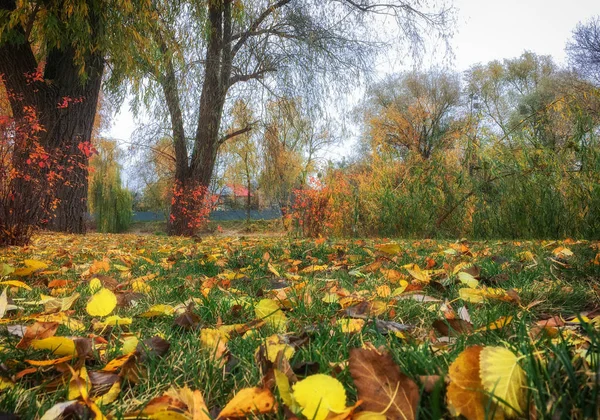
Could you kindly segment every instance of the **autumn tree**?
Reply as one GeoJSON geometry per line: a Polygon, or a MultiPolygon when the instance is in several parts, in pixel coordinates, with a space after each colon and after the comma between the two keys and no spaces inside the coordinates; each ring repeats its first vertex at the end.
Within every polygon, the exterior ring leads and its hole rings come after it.
{"type": "MultiPolygon", "coordinates": [[[[225,143],[221,153],[228,156],[228,162],[224,176],[228,180],[233,184],[240,184],[245,185],[248,193],[246,200],[246,217],[248,222],[250,219],[250,212],[252,205],[252,195],[256,196],[253,185],[258,179],[260,166],[258,146],[256,136],[256,130],[251,130],[238,135],[225,143]]],[[[232,112],[232,130],[239,126],[248,127],[256,126],[252,110],[246,102],[242,100],[237,100],[234,105],[232,112]]]]}
{"type": "MultiPolygon", "coordinates": [[[[12,117],[20,121],[33,111],[41,129],[35,133],[36,140],[46,153],[56,157],[56,163],[42,177],[51,171],[62,179],[52,191],[57,206],[49,227],[60,231],[81,232],[85,230],[85,214],[87,209],[88,165],[91,149],[89,145],[104,70],[107,64],[111,71],[113,85],[119,83],[132,61],[120,53],[124,50],[123,45],[136,35],[136,26],[153,20],[146,20],[148,3],[135,1],[59,0],[42,1],[2,0],[0,4],[0,73],[9,98],[12,117]]],[[[27,149],[13,155],[14,168],[23,168],[33,150],[27,149]]],[[[28,199],[21,192],[28,188],[22,183],[13,187],[14,206],[19,207],[18,201],[28,199]]],[[[47,205],[41,201],[37,205],[47,205]]]]}
{"type": "Polygon", "coordinates": [[[94,215],[96,223],[96,229],[101,232],[107,232],[116,233],[125,231],[131,222],[132,216],[132,197],[130,192],[122,186],[119,161],[122,157],[115,141],[99,140],[96,145],[98,153],[92,157],[89,195],[90,199],[90,210],[94,215]]]}
{"type": "Polygon", "coordinates": [[[600,16],[596,16],[585,23],[579,23],[573,32],[573,39],[567,45],[567,51],[571,62],[580,73],[594,81],[600,85],[600,16]]]}
{"type": "Polygon", "coordinates": [[[261,183],[269,198],[277,202],[285,216],[292,203],[294,189],[301,189],[306,183],[310,174],[315,172],[321,153],[336,141],[327,125],[320,126],[304,106],[300,99],[283,98],[267,103],[267,113],[263,131],[262,156],[263,166],[261,176],[261,183]]]}
{"type": "MultiPolygon", "coordinates": [[[[145,73],[133,84],[142,99],[154,104],[159,113],[167,108],[176,158],[175,181],[181,197],[189,196],[192,192],[209,186],[219,148],[229,139],[248,131],[249,127],[243,126],[223,133],[221,129],[224,111],[232,96],[254,91],[266,95],[283,93],[293,97],[301,91],[310,91],[312,97],[318,98],[334,89],[349,90],[354,88],[358,79],[372,67],[375,52],[385,45],[391,45],[390,39],[383,39],[382,32],[373,30],[373,24],[381,22],[384,16],[395,22],[399,29],[398,43],[406,40],[418,49],[422,44],[422,28],[432,29],[442,36],[449,25],[450,10],[433,10],[417,2],[392,1],[383,3],[371,0],[350,1],[346,0],[264,0],[249,2],[238,0],[197,1],[190,0],[179,2],[156,2],[161,28],[150,33],[154,44],[138,48],[137,55],[145,73]]],[[[171,208],[169,232],[173,234],[194,234],[188,219],[193,213],[176,201],[171,208]]]]}
{"type": "Polygon", "coordinates": [[[427,160],[436,152],[442,152],[453,146],[462,129],[457,111],[461,98],[461,89],[460,80],[456,74],[434,70],[427,72],[412,72],[391,77],[370,89],[365,115],[374,147],[391,147],[401,154],[412,152],[427,160]]]}

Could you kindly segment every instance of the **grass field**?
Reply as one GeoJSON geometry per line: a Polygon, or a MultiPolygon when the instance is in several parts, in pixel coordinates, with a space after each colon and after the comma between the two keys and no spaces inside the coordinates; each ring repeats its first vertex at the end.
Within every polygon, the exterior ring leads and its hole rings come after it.
{"type": "Polygon", "coordinates": [[[241,389],[259,387],[272,392],[278,406],[261,409],[252,396],[245,401],[265,414],[246,414],[262,418],[292,418],[292,413],[311,418],[392,418],[399,390],[415,382],[417,398],[404,398],[406,418],[442,418],[458,411],[470,418],[513,416],[527,418],[593,418],[598,416],[600,339],[600,243],[584,241],[546,242],[479,242],[363,240],[300,240],[265,237],[234,238],[222,236],[192,240],[147,234],[74,236],[45,234],[36,237],[29,247],[0,249],[0,290],[6,290],[7,302],[0,301],[0,412],[15,413],[25,420],[40,417],[55,405],[70,400],[78,402],[54,407],[84,417],[145,418],[207,418],[194,410],[182,387],[200,391],[212,418],[231,417],[221,411],[241,389]],[[381,397],[380,416],[360,414],[361,410],[378,412],[354,373],[350,352],[359,347],[395,364],[404,375],[388,397],[381,397]],[[512,371],[524,372],[521,380],[501,371],[491,391],[486,384],[486,358],[467,360],[468,348],[486,353],[487,349],[509,349],[498,360],[498,366],[514,355],[512,371]],[[331,389],[316,380],[308,394],[320,406],[311,408],[299,390],[304,379],[320,373],[338,379],[345,391],[345,407],[352,407],[359,399],[363,402],[353,409],[335,411],[331,389]],[[452,365],[462,353],[464,361],[483,381],[483,390],[463,385],[452,365]],[[111,291],[88,307],[87,302],[106,288],[111,291]],[[512,384],[508,394],[498,392],[505,378],[512,384]],[[285,382],[301,381],[287,394],[285,382]],[[288,379],[273,379],[274,368],[288,379]],[[452,394],[451,386],[459,386],[463,394],[452,394]],[[170,398],[159,398],[173,386],[170,398]]]}

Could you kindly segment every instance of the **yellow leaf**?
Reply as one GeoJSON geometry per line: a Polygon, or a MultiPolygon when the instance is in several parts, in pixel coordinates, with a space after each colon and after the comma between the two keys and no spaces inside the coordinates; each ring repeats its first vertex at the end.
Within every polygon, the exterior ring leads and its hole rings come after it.
{"type": "Polygon", "coordinates": [[[74,356],[77,354],[75,344],[73,340],[65,337],[48,337],[50,338],[32,340],[30,347],[34,349],[43,350],[48,350],[52,351],[54,355],[61,356],[74,356]]]}
{"type": "Polygon", "coordinates": [[[269,299],[261,299],[255,307],[255,314],[258,319],[264,319],[266,323],[275,328],[279,330],[284,330],[286,326],[287,319],[285,315],[281,310],[278,304],[275,300],[269,299]]]}
{"type": "Polygon", "coordinates": [[[394,255],[398,254],[401,250],[400,245],[396,243],[383,243],[385,244],[381,244],[375,245],[375,248],[379,251],[390,255],[394,255]]]}
{"type": "Polygon", "coordinates": [[[15,271],[15,269],[11,266],[7,264],[3,263],[0,263],[0,277],[5,276],[7,276],[15,271]]]}
{"type": "Polygon", "coordinates": [[[270,390],[256,387],[254,388],[246,388],[239,390],[230,402],[223,408],[218,417],[220,419],[234,417],[246,417],[252,414],[261,414],[273,412],[275,409],[275,399],[270,390]]]}
{"type": "Polygon", "coordinates": [[[318,374],[309,376],[293,385],[293,398],[302,409],[302,414],[309,419],[318,420],[325,420],[330,413],[339,413],[346,410],[346,393],[342,384],[336,379],[330,376],[322,374],[318,374]]]}
{"type": "Polygon", "coordinates": [[[377,286],[376,291],[377,295],[380,297],[385,298],[390,296],[392,292],[391,293],[391,288],[387,285],[380,285],[382,286],[377,286]]]}
{"type": "Polygon", "coordinates": [[[203,328],[200,333],[200,340],[201,344],[204,349],[209,351],[211,355],[215,360],[219,360],[224,361],[222,357],[227,350],[227,346],[228,336],[223,332],[217,329],[203,328]]]}
{"type": "Polygon", "coordinates": [[[26,319],[35,320],[41,322],[57,322],[61,324],[74,331],[81,331],[86,329],[86,327],[83,323],[68,316],[63,312],[56,313],[50,314],[45,314],[29,317],[26,319]]]}
{"type": "Polygon", "coordinates": [[[1,376],[0,377],[0,391],[4,390],[5,389],[13,388],[15,384],[12,381],[1,376]]]}
{"type": "Polygon", "coordinates": [[[513,318],[512,316],[507,316],[509,317],[501,317],[497,319],[497,320],[486,326],[475,330],[475,332],[479,332],[483,331],[500,329],[511,323],[513,318]]]}
{"type": "Polygon", "coordinates": [[[359,319],[341,318],[336,321],[336,323],[343,333],[356,333],[361,331],[364,326],[365,322],[363,319],[359,319]]]}
{"type": "Polygon", "coordinates": [[[293,355],[295,351],[293,347],[285,343],[278,334],[274,334],[266,339],[265,344],[266,351],[268,360],[269,360],[273,363],[276,363],[277,357],[280,351],[281,351],[286,359],[290,359],[293,355]]]}
{"type": "Polygon", "coordinates": [[[268,263],[267,268],[268,266],[268,270],[276,276],[279,277],[281,277],[280,273],[277,270],[271,263],[268,263]]]}
{"type": "Polygon", "coordinates": [[[294,411],[295,405],[292,395],[288,377],[283,373],[277,369],[274,369],[274,373],[276,385],[281,399],[287,407],[294,411]]]}
{"type": "Polygon", "coordinates": [[[87,313],[92,316],[99,316],[101,317],[109,315],[115,308],[117,304],[117,299],[114,293],[108,289],[103,288],[93,295],[88,302],[86,308],[87,313]]]}
{"type": "Polygon", "coordinates": [[[337,294],[333,293],[326,293],[322,298],[321,300],[326,303],[337,303],[339,302],[339,298],[337,294]]]}
{"type": "Polygon", "coordinates": [[[479,289],[466,288],[463,288],[459,289],[459,296],[462,300],[473,303],[480,303],[484,301],[483,292],[482,294],[483,291],[479,289]]]}
{"type": "Polygon", "coordinates": [[[558,257],[567,258],[571,257],[574,255],[572,251],[568,248],[560,246],[559,246],[552,251],[553,254],[558,257]]]}
{"type": "Polygon", "coordinates": [[[48,360],[30,360],[26,359],[25,362],[33,366],[40,367],[44,367],[51,366],[66,362],[72,360],[73,356],[72,355],[68,355],[58,359],[48,360]]]}
{"type": "Polygon", "coordinates": [[[101,281],[97,278],[95,277],[96,278],[92,278],[89,283],[89,289],[92,294],[96,293],[97,292],[103,288],[101,281]]]}
{"type": "Polygon", "coordinates": [[[146,294],[150,292],[152,290],[150,286],[144,282],[137,280],[138,281],[133,281],[131,285],[134,292],[144,293],[146,294]]]}
{"type": "Polygon", "coordinates": [[[107,405],[113,402],[117,399],[120,394],[121,390],[121,385],[120,380],[116,380],[113,384],[109,390],[104,394],[100,396],[95,398],[94,401],[97,404],[103,405],[107,405]]]}
{"type": "Polygon", "coordinates": [[[69,383],[67,400],[73,400],[82,397],[87,398],[88,393],[91,389],[92,385],[86,369],[84,365],[77,373],[77,375],[73,377],[69,383]],[[82,395],[82,387],[84,395],[86,396],[82,395]],[[83,382],[81,384],[80,380],[83,382]]]}
{"type": "Polygon", "coordinates": [[[400,286],[393,290],[391,296],[394,297],[401,295],[407,288],[409,283],[405,280],[400,280],[399,283],[400,286]]]}
{"type": "Polygon", "coordinates": [[[130,336],[123,339],[123,345],[121,350],[122,354],[128,354],[136,350],[136,348],[139,342],[139,339],[135,336],[130,336]]]}
{"type": "Polygon", "coordinates": [[[56,298],[50,297],[49,299],[45,299],[42,295],[42,301],[44,305],[44,311],[48,313],[57,312],[62,312],[70,309],[75,302],[80,298],[80,294],[76,292],[72,296],[60,298],[56,298]]]}
{"type": "Polygon", "coordinates": [[[167,391],[166,395],[170,396],[184,403],[187,407],[187,412],[191,415],[186,419],[197,420],[210,420],[209,411],[202,394],[199,390],[192,391],[189,387],[185,386],[184,388],[172,388],[167,391]]]}
{"type": "Polygon", "coordinates": [[[417,280],[422,282],[427,283],[431,280],[429,276],[426,272],[422,271],[418,265],[414,264],[409,264],[409,265],[405,267],[411,276],[415,278],[417,280]]]}
{"type": "Polygon", "coordinates": [[[461,283],[466,285],[471,288],[476,288],[479,284],[478,280],[472,275],[469,273],[463,271],[458,273],[458,278],[461,283]]]}
{"type": "Polygon", "coordinates": [[[93,329],[101,330],[109,326],[115,326],[120,325],[118,326],[130,325],[132,322],[132,318],[123,318],[117,315],[113,315],[108,317],[103,321],[99,322],[93,322],[93,329]]]}
{"type": "Polygon", "coordinates": [[[140,317],[144,317],[149,318],[159,316],[168,316],[173,314],[176,310],[170,305],[163,304],[159,304],[151,307],[146,311],[138,315],[140,317]]]}
{"type": "Polygon", "coordinates": [[[312,265],[307,267],[306,267],[301,270],[300,269],[300,273],[312,273],[324,271],[329,267],[326,265],[312,265]]]}
{"type": "Polygon", "coordinates": [[[483,386],[486,391],[498,398],[503,409],[507,416],[512,417],[522,414],[525,410],[526,404],[526,388],[527,384],[525,372],[519,365],[517,356],[511,351],[503,347],[484,347],[480,355],[480,374],[483,386]]]}
{"type": "Polygon", "coordinates": [[[32,290],[32,288],[26,284],[20,281],[14,280],[6,280],[8,281],[4,281],[0,282],[0,285],[4,285],[16,287],[21,288],[28,290],[32,290]]]}
{"type": "Polygon", "coordinates": [[[24,262],[25,266],[34,270],[35,271],[42,270],[48,268],[48,264],[44,262],[38,260],[30,259],[25,259],[24,262]]]}

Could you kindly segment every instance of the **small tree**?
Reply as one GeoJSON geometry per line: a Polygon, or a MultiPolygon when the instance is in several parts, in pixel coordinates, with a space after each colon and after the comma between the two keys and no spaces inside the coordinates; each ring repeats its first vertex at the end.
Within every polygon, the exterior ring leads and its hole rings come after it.
{"type": "Polygon", "coordinates": [[[584,23],[579,23],[573,32],[573,40],[568,43],[566,48],[571,62],[580,73],[600,84],[600,15],[584,23]]]}
{"type": "Polygon", "coordinates": [[[90,209],[94,213],[98,231],[115,233],[124,231],[129,227],[132,217],[132,207],[133,201],[131,193],[121,186],[120,169],[118,162],[119,151],[114,141],[100,140],[98,147],[99,153],[91,159],[92,172],[89,193],[90,209]]]}

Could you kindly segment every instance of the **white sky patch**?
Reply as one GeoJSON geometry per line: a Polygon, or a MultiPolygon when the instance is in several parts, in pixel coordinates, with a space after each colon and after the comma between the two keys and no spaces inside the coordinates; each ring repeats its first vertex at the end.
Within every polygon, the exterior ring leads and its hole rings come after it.
{"type": "MultiPolygon", "coordinates": [[[[450,43],[454,57],[450,63],[439,54],[426,54],[420,67],[425,68],[432,66],[447,66],[458,71],[463,71],[478,63],[484,64],[490,61],[517,57],[527,50],[540,55],[552,55],[558,64],[566,64],[565,44],[570,40],[572,32],[578,22],[584,22],[595,16],[600,14],[600,0],[454,0],[454,5],[458,10],[455,34],[450,43]]],[[[128,103],[124,103],[114,119],[111,129],[104,133],[107,137],[127,141],[131,141],[131,136],[138,125],[129,109],[128,103]]],[[[414,63],[391,57],[381,57],[378,74],[382,76],[411,68],[414,63]]],[[[329,159],[336,160],[351,155],[355,146],[355,139],[350,139],[339,146],[329,149],[329,159]]]]}

